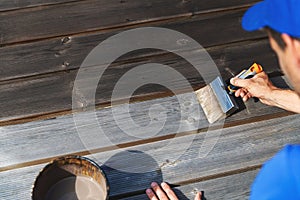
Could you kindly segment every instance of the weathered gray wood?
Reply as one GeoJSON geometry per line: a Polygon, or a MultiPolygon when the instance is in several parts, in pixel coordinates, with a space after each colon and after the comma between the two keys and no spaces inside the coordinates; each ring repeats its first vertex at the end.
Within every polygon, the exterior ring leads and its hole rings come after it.
{"type": "MultiPolygon", "coordinates": [[[[54,119],[46,120],[16,125],[0,127],[1,140],[0,141],[1,151],[4,155],[0,159],[0,166],[4,167],[24,162],[28,162],[49,157],[53,157],[62,154],[67,154],[86,150],[77,134],[77,130],[71,114],[54,119]],[[71,145],[60,145],[53,149],[53,145],[61,141],[69,141],[71,145]],[[28,154],[28,152],[37,152],[33,154],[28,154]]],[[[143,138],[139,138],[129,137],[124,131],[120,130],[119,125],[115,123],[118,116],[118,121],[129,123],[131,118],[137,123],[141,125],[146,125],[151,121],[148,115],[150,106],[157,105],[163,106],[164,110],[156,109],[151,112],[156,111],[157,118],[162,117],[162,114],[167,114],[167,120],[163,128],[155,138],[172,135],[178,131],[178,126],[181,122],[183,126],[180,132],[184,132],[195,131],[199,129],[206,129],[208,125],[206,118],[201,110],[197,113],[197,109],[201,109],[193,93],[186,93],[181,95],[134,103],[130,105],[130,116],[127,116],[126,104],[113,107],[118,111],[117,115],[112,113],[112,108],[101,109],[96,112],[99,120],[100,126],[106,134],[112,141],[116,145],[139,141],[143,141],[143,138]],[[177,97],[181,99],[184,103],[180,105],[177,97]]],[[[226,119],[226,124],[240,124],[244,122],[261,120],[261,118],[272,118],[287,114],[287,112],[280,109],[249,101],[246,105],[247,108],[226,119]]],[[[93,125],[89,113],[82,112],[78,115],[81,121],[87,125],[93,125]]],[[[153,124],[152,131],[158,129],[160,124],[153,124]]],[[[97,148],[110,147],[110,144],[104,144],[104,146],[94,146],[97,148]]],[[[50,100],[50,95],[45,94],[50,100]]],[[[129,126],[133,132],[134,128],[129,126]]]]}
{"type": "MultiPolygon", "coordinates": [[[[250,191],[250,187],[255,177],[259,170],[253,170],[255,171],[250,171],[233,175],[223,177],[201,182],[198,182],[186,185],[172,188],[177,195],[180,200],[186,200],[190,199],[190,200],[194,199],[196,191],[204,191],[205,198],[210,199],[228,199],[233,200],[248,199],[250,191]]],[[[141,195],[133,196],[134,197],[123,198],[121,199],[128,200],[148,200],[146,193],[141,195]]]]}
{"type": "MultiPolygon", "coordinates": [[[[153,181],[166,181],[183,185],[181,189],[188,198],[193,187],[206,190],[207,198],[216,199],[229,198],[244,199],[248,194],[248,187],[256,172],[251,170],[256,169],[266,160],[287,143],[300,143],[299,131],[300,125],[298,115],[277,118],[289,114],[282,110],[248,102],[247,109],[228,118],[225,123],[226,127],[220,136],[219,128],[206,134],[208,125],[202,113],[196,114],[194,107],[198,104],[186,94],[184,106],[179,108],[175,96],[130,105],[130,115],[135,122],[143,127],[149,125],[149,118],[153,117],[154,123],[149,132],[156,133],[156,129],[160,127],[160,117],[166,115],[167,119],[162,130],[153,136],[145,135],[147,128],[138,129],[131,127],[124,105],[113,107],[120,111],[117,116],[112,116],[111,108],[96,111],[101,126],[112,144],[107,143],[99,137],[96,126],[85,112],[80,118],[89,131],[87,135],[79,137],[71,115],[45,121],[40,121],[17,125],[0,127],[0,180],[0,199],[30,199],[30,189],[35,177],[48,160],[61,155],[76,153],[90,157],[105,164],[104,169],[111,184],[111,194],[114,199],[140,193],[153,181]],[[206,144],[217,142],[208,156],[199,157],[199,148],[206,144]],[[117,118],[126,128],[118,127],[113,117],[117,118]],[[158,104],[166,109],[155,107],[148,113],[150,106],[158,104]],[[90,156],[86,145],[97,153],[90,156]],[[173,138],[181,122],[182,126],[177,137],[173,138]],[[179,148],[188,143],[189,147],[185,152],[179,148]],[[150,172],[138,173],[141,169],[155,169],[150,172]],[[138,135],[130,136],[124,130],[138,135]],[[235,174],[241,171],[248,171],[243,174],[235,174]],[[118,170],[110,168],[117,166],[118,170]],[[246,180],[241,185],[240,180],[246,180]],[[117,145],[120,149],[115,151],[117,145]]],[[[85,55],[98,43],[113,34],[137,24],[159,25],[183,32],[195,38],[200,44],[212,47],[208,49],[225,79],[230,77],[228,69],[236,73],[254,61],[261,63],[267,72],[280,72],[274,55],[268,46],[267,39],[254,42],[240,42],[244,40],[250,40],[265,37],[263,33],[243,33],[239,24],[243,9],[236,11],[212,12],[218,10],[229,10],[233,8],[246,7],[256,1],[241,2],[236,0],[224,1],[152,1],[147,3],[138,1],[91,1],[38,7],[0,13],[1,35],[0,45],[11,45],[0,49],[0,53],[5,60],[1,58],[0,89],[1,112],[0,122],[57,112],[69,111],[71,107],[71,93],[76,71],[85,55]],[[102,32],[113,27],[121,29],[107,34],[102,32]],[[14,43],[31,41],[29,44],[16,44],[14,43]],[[196,28],[206,26],[203,30],[195,31],[196,28]],[[222,35],[216,27],[223,30],[222,35]],[[195,14],[200,16],[189,19],[195,14]],[[206,27],[207,23],[215,26],[206,27]],[[69,40],[66,36],[73,34],[69,40]],[[227,45],[233,42],[239,43],[227,45]]],[[[205,83],[186,62],[173,55],[150,51],[144,51],[137,55],[132,54],[122,58],[109,69],[103,79],[102,87],[97,92],[96,103],[109,102],[114,83],[124,73],[138,65],[153,62],[167,64],[184,74],[194,87],[201,87],[205,83]]],[[[150,85],[139,89],[133,96],[137,99],[145,95],[163,96],[169,93],[165,88],[150,85]]],[[[183,85],[179,80],[170,80],[181,90],[183,85]]]]}
{"type": "MultiPolygon", "coordinates": [[[[10,82],[0,85],[0,101],[3,102],[0,106],[0,121],[5,121],[13,119],[18,119],[31,116],[41,115],[53,112],[57,112],[71,109],[71,101],[73,86],[77,71],[64,71],[59,73],[36,77],[28,79],[10,82]]],[[[266,40],[251,43],[238,43],[234,45],[224,46],[217,48],[208,49],[209,53],[218,67],[220,72],[225,80],[232,76],[226,69],[229,69],[235,73],[237,73],[248,66],[241,65],[251,65],[254,60],[263,65],[266,72],[270,72],[279,71],[275,56],[272,52],[266,40]]],[[[204,81],[199,74],[191,65],[181,58],[171,54],[161,56],[147,57],[143,59],[128,63],[114,64],[110,66],[102,77],[96,95],[96,104],[105,103],[110,101],[112,92],[115,85],[124,73],[137,66],[147,63],[161,63],[169,66],[183,74],[193,87],[199,88],[205,85],[204,81]]],[[[133,95],[137,97],[145,94],[154,96],[158,94],[162,96],[168,90],[157,85],[146,85],[133,95]]],[[[166,75],[166,82],[171,82],[180,90],[186,89],[182,81],[166,75]]],[[[209,78],[215,78],[215,74],[211,74],[209,78]]],[[[190,54],[195,55],[196,51],[191,51],[190,54]]],[[[147,73],[151,74],[151,68],[147,73]]]]}
{"type": "Polygon", "coordinates": [[[14,199],[19,199],[30,200],[31,198],[31,188],[34,182],[35,178],[43,167],[43,165],[39,165],[37,166],[33,166],[25,168],[22,168],[1,173],[1,177],[3,181],[0,182],[0,195],[1,199],[5,200],[14,199]],[[18,176],[13,176],[16,175],[18,176]],[[3,180],[6,179],[5,181],[3,180]]]}
{"type": "Polygon", "coordinates": [[[181,16],[186,17],[203,12],[206,13],[210,11],[223,10],[227,8],[238,7],[244,7],[258,1],[254,0],[241,1],[235,0],[225,1],[193,0],[189,1],[173,0],[163,0],[141,1],[137,0],[133,1],[105,0],[105,1],[92,0],[88,1],[76,2],[68,4],[62,4],[55,6],[27,9],[20,12],[5,12],[0,14],[1,36],[0,46],[9,43],[13,43],[23,41],[50,37],[67,35],[89,31],[101,30],[113,27],[117,27],[152,21],[163,20],[181,16]]]}
{"type": "Polygon", "coordinates": [[[79,1],[81,0],[12,0],[2,0],[1,3],[0,7],[0,11],[5,11],[18,9],[31,7],[38,6],[47,5],[51,5],[59,3],[63,3],[79,1]]]}
{"type": "MultiPolygon", "coordinates": [[[[199,148],[203,143],[205,134],[189,135],[152,143],[111,151],[95,154],[91,158],[95,159],[100,165],[102,160],[106,160],[102,166],[107,174],[111,187],[111,195],[116,197],[137,191],[140,192],[149,186],[150,182],[155,180],[159,181],[163,180],[174,184],[193,182],[215,178],[226,175],[259,167],[259,166],[287,143],[300,143],[300,137],[298,133],[300,125],[298,115],[285,117],[264,121],[223,129],[221,135],[218,130],[212,131],[208,133],[206,143],[218,138],[218,142],[207,156],[203,158],[199,157],[199,148]],[[193,143],[187,151],[182,153],[182,156],[177,160],[172,160],[177,158],[179,147],[191,138],[196,136],[193,143]],[[148,169],[156,169],[156,171],[134,174],[123,170],[131,170],[137,172],[142,169],[148,169]],[[108,166],[118,166],[118,170],[110,168],[108,166]],[[169,148],[162,149],[167,143],[169,148]],[[130,149],[133,154],[129,153],[130,149]]],[[[29,197],[31,184],[38,172],[44,165],[35,166],[0,172],[1,181],[0,188],[5,188],[5,191],[0,193],[1,200],[14,197],[29,197]]]]}
{"type": "MultiPolygon", "coordinates": [[[[176,160],[176,154],[181,153],[180,147],[189,140],[188,137],[195,137],[192,135],[173,139],[134,147],[129,149],[140,151],[147,155],[149,155],[156,160],[165,181],[172,183],[185,183],[207,178],[211,176],[217,176],[224,173],[237,172],[257,167],[272,156],[287,143],[300,143],[300,137],[298,133],[299,128],[299,116],[293,116],[248,124],[231,128],[223,129],[221,134],[217,131],[212,131],[207,133],[208,140],[204,141],[204,134],[197,135],[193,143],[190,147],[180,158],[176,160]],[[214,141],[217,139],[219,140],[210,153],[202,158],[198,157],[201,146],[214,141]],[[167,144],[168,148],[163,149],[167,144]],[[208,142],[205,144],[202,142],[208,142]]],[[[112,156],[109,160],[105,162],[105,165],[119,166],[122,170],[129,169],[138,171],[139,167],[143,166],[147,166],[147,163],[151,163],[151,168],[154,164],[145,159],[145,163],[138,159],[139,162],[136,163],[130,160],[130,156],[126,158],[126,153],[120,154],[123,156],[116,156],[113,152],[105,152],[112,156]],[[122,167],[122,163],[127,165],[122,167]]],[[[131,191],[129,187],[123,190],[121,179],[125,181],[128,174],[120,172],[114,175],[115,170],[107,171],[110,181],[117,184],[112,186],[112,193],[116,195],[131,191]]],[[[141,177],[135,180],[133,176],[130,182],[135,182],[132,191],[143,190],[148,183],[143,182],[141,177]]],[[[98,160],[105,158],[104,154],[93,155],[98,160]]]]}
{"type": "MultiPolygon", "coordinates": [[[[79,68],[84,59],[92,49],[105,39],[122,31],[121,30],[104,33],[91,34],[69,37],[64,37],[14,46],[0,48],[0,52],[1,56],[0,61],[0,81],[36,75],[79,68]]],[[[240,20],[245,10],[233,11],[223,12],[205,17],[200,16],[189,19],[181,20],[173,22],[162,22],[158,24],[151,24],[154,26],[164,27],[181,32],[191,37],[204,47],[212,46],[262,37],[266,35],[262,32],[256,32],[250,33],[242,30],[240,20]],[[219,33],[222,29],[222,34],[219,33]]],[[[161,51],[149,50],[135,52],[121,57],[118,61],[127,61],[133,59],[141,59],[141,57],[148,56],[150,57],[162,53],[161,51]]],[[[224,57],[228,56],[228,47],[222,47],[223,55],[218,55],[224,57]]],[[[255,55],[260,55],[253,50],[247,52],[249,58],[255,55]]],[[[267,46],[263,48],[265,52],[259,51],[262,55],[270,53],[267,46]]],[[[247,44],[243,49],[247,50],[247,44]]],[[[223,58],[223,63],[227,60],[223,58]]]]}

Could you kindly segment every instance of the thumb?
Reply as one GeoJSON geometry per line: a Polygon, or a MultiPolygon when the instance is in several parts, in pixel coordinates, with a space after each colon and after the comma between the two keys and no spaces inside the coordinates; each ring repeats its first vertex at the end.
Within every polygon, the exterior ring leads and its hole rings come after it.
{"type": "Polygon", "coordinates": [[[194,200],[202,200],[202,197],[201,192],[197,192],[196,196],[195,196],[194,200]]]}
{"type": "Polygon", "coordinates": [[[230,82],[232,85],[244,88],[248,86],[249,84],[249,80],[245,79],[236,78],[232,78],[231,80],[230,78],[230,82]]]}

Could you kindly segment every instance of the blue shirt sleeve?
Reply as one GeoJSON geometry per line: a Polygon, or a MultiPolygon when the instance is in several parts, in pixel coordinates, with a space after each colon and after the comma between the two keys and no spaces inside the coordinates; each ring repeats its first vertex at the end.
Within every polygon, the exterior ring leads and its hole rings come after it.
{"type": "Polygon", "coordinates": [[[300,199],[300,145],[287,145],[278,153],[270,160],[265,163],[260,171],[257,176],[251,188],[250,200],[295,200],[300,199]]]}

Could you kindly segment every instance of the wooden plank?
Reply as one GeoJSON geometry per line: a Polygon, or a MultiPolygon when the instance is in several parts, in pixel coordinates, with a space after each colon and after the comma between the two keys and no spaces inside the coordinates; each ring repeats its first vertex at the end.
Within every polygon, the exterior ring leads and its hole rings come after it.
{"type": "Polygon", "coordinates": [[[51,5],[61,3],[74,2],[80,0],[13,0],[15,1],[7,0],[2,0],[1,3],[0,7],[0,11],[4,11],[20,9],[25,8],[39,6],[47,5],[51,5]]]}
{"type": "MultiPolygon", "coordinates": [[[[114,35],[124,30],[120,30],[104,33],[100,33],[58,38],[41,41],[25,44],[0,48],[0,54],[2,55],[0,59],[1,66],[0,81],[19,78],[60,71],[77,69],[91,50],[101,42],[113,35],[114,35]]],[[[267,36],[262,32],[258,32],[250,33],[242,30],[240,23],[240,19],[244,13],[244,10],[223,12],[205,17],[200,16],[189,19],[172,22],[161,22],[157,24],[148,24],[150,25],[163,27],[178,31],[187,35],[194,39],[204,47],[214,46],[229,43],[258,38],[267,36]],[[219,33],[222,29],[222,34],[219,33]]],[[[131,54],[124,55],[116,62],[129,62],[134,59],[140,59],[143,57],[150,57],[164,52],[152,50],[145,50],[143,51],[136,51],[131,54]]],[[[227,56],[228,48],[224,47],[223,57],[227,56]]],[[[254,52],[246,52],[251,55],[258,55],[254,52]]],[[[269,50],[263,53],[268,54],[269,50]]]]}
{"type": "MultiPolygon", "coordinates": [[[[3,102],[0,106],[0,121],[4,121],[18,119],[26,117],[41,115],[49,113],[70,110],[71,106],[73,83],[75,79],[77,71],[64,71],[64,72],[37,77],[32,79],[10,82],[0,85],[1,94],[0,95],[0,101],[3,102]]],[[[275,56],[270,49],[267,41],[258,41],[249,43],[239,43],[232,45],[209,49],[208,51],[217,65],[221,74],[225,80],[232,75],[226,70],[227,68],[236,73],[245,67],[240,67],[247,62],[249,66],[253,61],[257,61],[263,65],[266,72],[270,72],[279,71],[275,56]]],[[[199,88],[205,85],[203,80],[192,66],[184,60],[177,56],[169,54],[167,55],[150,57],[134,62],[117,64],[110,66],[102,77],[99,83],[101,87],[97,90],[96,99],[97,104],[109,102],[114,86],[123,74],[137,66],[148,63],[159,63],[167,65],[173,68],[183,74],[193,87],[199,88]]],[[[146,85],[135,93],[133,97],[138,97],[142,95],[157,95],[170,94],[168,90],[157,85],[146,85]]],[[[179,90],[185,89],[182,80],[178,80],[167,76],[165,81],[174,83],[179,90]]],[[[208,78],[216,78],[213,74],[208,78]]],[[[192,56],[193,54],[194,51],[190,51],[192,56]]],[[[148,73],[151,74],[151,68],[148,73]]]]}
{"type": "MultiPolygon", "coordinates": [[[[223,177],[205,181],[198,182],[180,186],[174,188],[175,193],[177,194],[180,199],[194,199],[194,191],[205,191],[205,197],[208,199],[221,199],[225,198],[230,199],[246,199],[249,194],[250,185],[251,185],[257,173],[257,170],[231,175],[223,177]]],[[[44,166],[44,164],[25,168],[21,168],[16,170],[5,172],[0,173],[1,180],[0,187],[0,196],[2,200],[19,199],[31,199],[30,187],[38,173],[40,168],[41,170],[44,166]]],[[[148,183],[143,185],[144,189],[138,192],[140,193],[145,189],[149,187],[151,181],[161,181],[164,180],[160,177],[155,176],[151,179],[149,178],[147,179],[148,183]]],[[[138,195],[127,198],[120,198],[118,199],[134,200],[138,200],[147,199],[143,193],[142,195],[138,195]]],[[[133,182],[127,182],[128,186],[133,182]]]]}
{"type": "MultiPolygon", "coordinates": [[[[143,192],[145,188],[149,187],[150,181],[162,181],[162,176],[164,181],[175,184],[185,184],[208,180],[250,170],[257,169],[261,164],[272,156],[287,143],[300,143],[300,137],[297,133],[300,127],[299,119],[298,115],[285,117],[264,121],[223,129],[221,136],[218,130],[210,132],[208,136],[211,140],[218,138],[218,142],[207,156],[202,158],[198,157],[200,148],[204,140],[205,134],[197,134],[190,148],[177,160],[177,151],[181,145],[196,135],[189,135],[175,138],[127,148],[123,149],[95,154],[90,157],[96,160],[99,164],[104,163],[103,167],[111,184],[111,195],[117,199],[121,196],[128,194],[143,192]],[[129,169],[135,171],[139,171],[141,166],[153,168],[155,171],[140,173],[130,173],[123,170],[129,169]],[[167,149],[161,149],[165,144],[170,144],[167,149]],[[119,166],[118,170],[108,166],[119,166]],[[100,162],[103,158],[107,162],[100,162]],[[130,149],[133,154],[128,153],[130,149]]],[[[0,194],[1,199],[5,199],[15,197],[23,197],[24,193],[28,197],[32,182],[43,165],[37,165],[18,169],[1,172],[0,175],[1,179],[0,188],[5,188],[5,192],[0,194]]]]}
{"type": "MultiPolygon", "coordinates": [[[[87,155],[86,148],[82,143],[82,139],[77,133],[77,129],[72,114],[55,118],[56,119],[45,120],[10,126],[4,126],[0,127],[1,140],[0,141],[1,151],[3,154],[0,159],[0,167],[4,168],[27,162],[32,162],[50,157],[54,157],[63,154],[67,154],[79,152],[87,155]],[[53,144],[60,143],[73,144],[71,145],[60,145],[53,149],[53,144]],[[27,152],[36,152],[29,154],[27,152]]],[[[162,130],[159,129],[160,123],[152,124],[152,130],[160,130],[158,134],[151,139],[155,140],[159,140],[163,137],[173,137],[178,131],[178,124],[182,125],[180,132],[191,132],[203,129],[207,129],[208,123],[194,94],[186,93],[178,96],[184,103],[180,105],[176,96],[169,97],[134,103],[130,105],[131,114],[129,117],[126,108],[126,104],[113,107],[119,112],[118,115],[112,114],[112,108],[101,109],[97,111],[97,116],[99,120],[99,126],[104,130],[106,135],[111,140],[112,144],[106,143],[98,145],[86,142],[94,147],[89,147],[89,149],[101,149],[96,151],[103,151],[107,148],[116,145],[130,145],[137,142],[141,143],[148,142],[141,138],[129,137],[124,130],[120,129],[119,124],[115,123],[118,116],[118,121],[130,124],[131,117],[137,123],[141,125],[146,125],[151,122],[148,115],[151,105],[159,105],[166,109],[162,112],[167,114],[167,120],[164,125],[162,130]]],[[[248,121],[257,121],[268,118],[275,118],[282,115],[286,115],[288,113],[280,109],[249,101],[246,105],[247,109],[245,109],[227,119],[225,125],[227,126],[244,123],[248,121]]],[[[94,127],[89,112],[83,112],[78,115],[82,123],[94,127]]],[[[161,109],[152,110],[156,116],[161,116],[161,109]]]]}
{"type": "Polygon", "coordinates": [[[200,13],[219,10],[223,10],[228,8],[249,6],[249,4],[253,4],[257,0],[249,0],[245,1],[231,0],[225,2],[220,0],[216,1],[203,0],[199,1],[195,0],[187,1],[175,0],[154,0],[145,2],[137,0],[132,1],[106,0],[102,1],[92,0],[90,1],[85,1],[40,8],[35,8],[23,10],[19,12],[8,12],[0,13],[1,35],[0,46],[9,43],[13,43],[30,40],[40,39],[49,37],[62,36],[89,31],[101,30],[113,27],[117,27],[160,20],[164,20],[176,17],[185,17],[200,13]]]}
{"type": "MultiPolygon", "coordinates": [[[[251,185],[255,177],[259,170],[254,170],[232,175],[214,179],[206,181],[198,182],[186,185],[172,188],[180,200],[194,199],[196,191],[204,191],[204,195],[206,199],[229,199],[233,200],[244,199],[249,199],[250,189],[251,185]]],[[[126,198],[121,199],[128,200],[138,200],[143,199],[147,200],[146,194],[141,194],[143,195],[139,195],[126,198]]]]}
{"type": "MultiPolygon", "coordinates": [[[[189,149],[176,160],[176,154],[180,153],[180,147],[184,142],[189,141],[188,137],[193,137],[193,135],[179,138],[173,138],[171,143],[170,140],[129,148],[136,151],[140,151],[149,156],[155,159],[156,163],[152,163],[146,158],[144,163],[141,158],[136,162],[132,161],[135,157],[129,154],[129,161],[126,153],[121,153],[117,155],[112,152],[108,155],[112,155],[109,160],[105,162],[105,165],[119,166],[122,170],[129,169],[137,167],[136,171],[142,166],[150,166],[146,164],[151,163],[151,167],[157,163],[159,171],[160,170],[165,181],[176,184],[184,184],[200,180],[211,179],[208,177],[216,177],[223,174],[237,173],[245,170],[259,167],[264,162],[272,156],[287,143],[300,143],[300,138],[297,132],[299,129],[299,116],[294,116],[272,120],[248,124],[240,126],[223,129],[221,134],[217,131],[212,131],[208,133],[209,140],[206,142],[211,142],[218,138],[218,142],[207,156],[203,158],[199,157],[199,150],[204,141],[204,134],[197,135],[189,149]],[[127,165],[122,169],[122,163],[127,165]],[[162,149],[166,144],[168,148],[162,149]]],[[[149,185],[149,180],[142,181],[142,174],[137,178],[133,177],[129,180],[134,184],[132,188],[127,187],[119,180],[126,180],[126,176],[131,177],[128,173],[125,173],[119,170],[106,170],[110,181],[117,184],[111,186],[112,193],[116,196],[132,191],[142,190],[149,185]],[[112,173],[116,171],[117,175],[112,173]]],[[[105,155],[99,155],[92,156],[98,160],[105,158],[105,155]]]]}
{"type": "Polygon", "coordinates": [[[35,178],[38,174],[39,170],[43,168],[43,164],[38,166],[33,166],[5,172],[0,175],[3,180],[6,179],[6,181],[5,182],[1,181],[0,184],[0,196],[2,200],[17,199],[31,200],[31,188],[35,178]],[[13,177],[14,174],[18,176],[13,177]]]}

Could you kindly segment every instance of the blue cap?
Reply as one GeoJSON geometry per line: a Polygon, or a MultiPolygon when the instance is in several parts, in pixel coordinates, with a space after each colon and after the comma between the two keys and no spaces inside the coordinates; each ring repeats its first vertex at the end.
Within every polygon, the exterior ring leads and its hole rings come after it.
{"type": "Polygon", "coordinates": [[[252,31],[260,29],[267,26],[275,30],[280,33],[285,33],[291,36],[299,38],[300,36],[300,0],[266,0],[256,4],[247,11],[244,16],[242,21],[242,25],[244,29],[248,31],[252,31]]]}
{"type": "Polygon", "coordinates": [[[251,191],[250,200],[293,200],[300,199],[300,145],[287,145],[278,153],[270,160],[264,164],[261,170],[257,176],[252,186],[251,191]]]}

